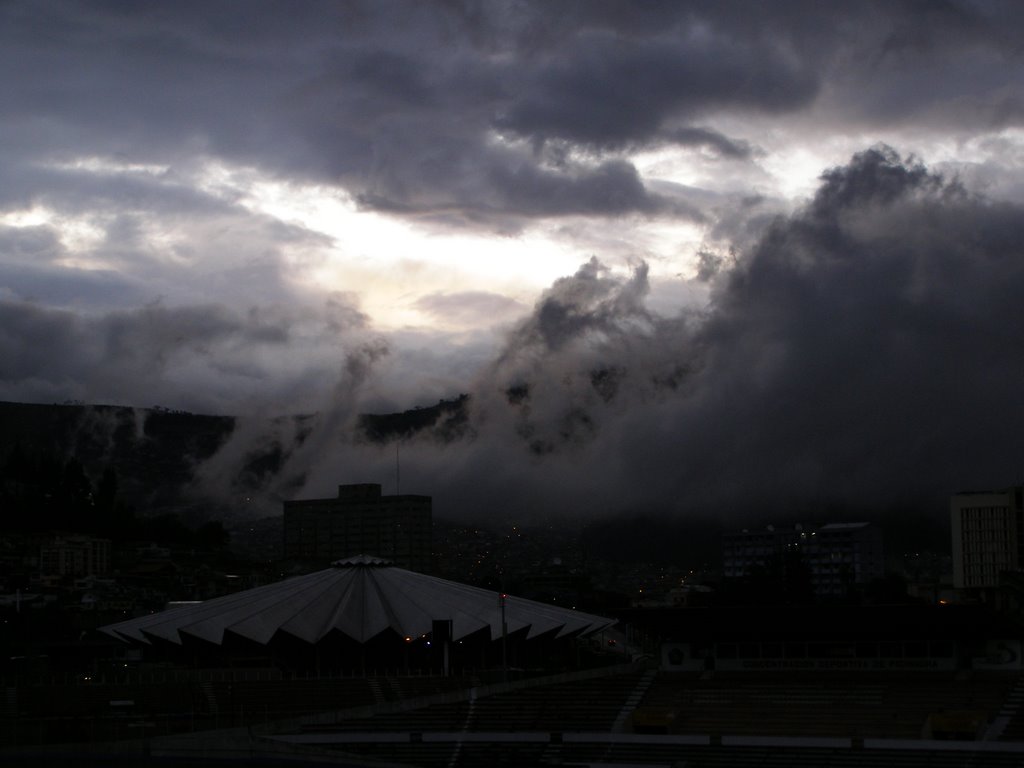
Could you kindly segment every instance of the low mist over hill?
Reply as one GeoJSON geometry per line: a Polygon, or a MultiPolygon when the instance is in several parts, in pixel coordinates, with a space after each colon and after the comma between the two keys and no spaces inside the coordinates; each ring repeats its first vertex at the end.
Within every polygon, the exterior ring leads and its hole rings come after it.
{"type": "MultiPolygon", "coordinates": [[[[268,418],[261,424],[231,416],[203,415],[165,409],[76,404],[36,404],[0,402],[0,459],[4,473],[0,494],[6,514],[19,509],[19,492],[41,475],[52,472],[54,493],[43,483],[48,506],[61,506],[53,520],[73,525],[73,514],[106,515],[114,500],[103,497],[116,492],[118,505],[146,518],[172,514],[195,528],[212,519],[239,521],[278,516],[284,499],[333,493],[333,489],[306,488],[305,475],[294,470],[310,442],[318,444],[315,429],[323,426],[319,415],[268,418]],[[66,489],[69,482],[84,482],[91,497],[85,510],[75,510],[74,493],[66,489]]],[[[566,526],[579,525],[593,551],[611,557],[668,561],[685,552],[694,556],[717,543],[720,533],[738,525],[797,522],[818,523],[844,519],[874,519],[884,524],[891,547],[942,550],[948,548],[948,526],[943,507],[864,508],[833,506],[792,508],[785,512],[767,502],[715,519],[704,516],[681,518],[652,507],[611,507],[581,515],[567,509],[553,519],[566,526]]],[[[440,450],[447,444],[472,440],[469,424],[470,395],[396,413],[360,415],[344,439],[357,449],[397,458],[394,446],[432,444],[440,450]]],[[[510,520],[530,518],[527,509],[519,519],[493,515],[491,509],[465,510],[452,506],[450,497],[435,499],[435,516],[441,519],[462,519],[499,527],[510,520]]],[[[337,482],[371,481],[384,483],[386,492],[394,492],[394,475],[365,477],[339,465],[337,482]]],[[[412,492],[435,495],[435,487],[421,478],[412,492]]]]}
{"type": "MultiPolygon", "coordinates": [[[[293,497],[303,484],[304,476],[283,474],[287,459],[305,443],[315,416],[268,417],[263,425],[242,424],[235,416],[205,415],[157,407],[142,408],[74,403],[48,404],[0,402],[0,454],[8,484],[16,482],[19,468],[49,466],[61,471],[70,461],[80,464],[86,476],[96,483],[107,471],[114,470],[120,499],[143,514],[158,514],[171,511],[196,520],[214,515],[231,517],[280,512],[280,500],[293,497]],[[221,455],[235,438],[243,441],[256,435],[278,435],[227,456],[221,455]]],[[[465,430],[467,395],[394,414],[364,414],[357,419],[351,440],[379,445],[425,433],[439,440],[454,440],[465,430]]]]}
{"type": "Polygon", "coordinates": [[[199,415],[156,408],[149,409],[79,404],[52,405],[0,402],[0,455],[9,465],[12,461],[65,463],[73,458],[80,462],[87,475],[99,478],[106,469],[113,469],[118,475],[119,492],[127,503],[139,508],[159,510],[187,505],[187,489],[193,479],[195,468],[215,454],[235,428],[235,420],[231,417],[199,415]]]}

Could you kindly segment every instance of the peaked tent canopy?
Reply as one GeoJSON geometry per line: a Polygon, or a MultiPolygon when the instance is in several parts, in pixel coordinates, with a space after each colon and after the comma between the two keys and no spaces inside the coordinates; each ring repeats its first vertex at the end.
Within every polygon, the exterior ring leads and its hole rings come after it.
{"type": "Polygon", "coordinates": [[[118,639],[150,643],[154,637],[180,645],[185,634],[221,646],[227,631],[265,645],[280,631],[315,645],[334,629],[363,644],[389,629],[404,637],[416,637],[432,632],[434,620],[451,620],[453,641],[489,627],[492,640],[502,635],[502,600],[509,634],[527,628],[527,638],[557,630],[557,637],[573,634],[588,634],[614,624],[613,620],[511,596],[397,568],[384,560],[363,555],[335,562],[329,569],[210,600],[106,626],[100,630],[118,639]]]}

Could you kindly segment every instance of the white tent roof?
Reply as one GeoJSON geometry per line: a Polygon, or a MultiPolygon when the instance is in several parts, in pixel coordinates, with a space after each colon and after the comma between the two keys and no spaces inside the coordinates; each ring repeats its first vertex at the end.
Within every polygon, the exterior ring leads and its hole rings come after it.
{"type": "MultiPolygon", "coordinates": [[[[452,620],[452,638],[456,640],[488,627],[492,640],[501,636],[501,594],[394,567],[387,561],[362,555],[335,563],[328,569],[211,600],[117,623],[100,629],[118,639],[149,643],[153,637],[180,644],[185,634],[221,645],[226,630],[264,645],[278,632],[283,631],[312,644],[317,642],[334,629],[363,644],[389,628],[401,636],[415,637],[432,632],[434,620],[452,620]]],[[[559,637],[576,632],[587,634],[614,624],[613,620],[515,597],[506,596],[505,617],[509,634],[528,627],[528,638],[557,629],[559,637]]]]}

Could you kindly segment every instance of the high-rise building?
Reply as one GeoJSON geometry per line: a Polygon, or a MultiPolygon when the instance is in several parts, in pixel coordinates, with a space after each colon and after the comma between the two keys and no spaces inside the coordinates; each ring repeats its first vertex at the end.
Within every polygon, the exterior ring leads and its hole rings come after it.
{"type": "Polygon", "coordinates": [[[797,546],[801,540],[806,540],[807,534],[801,524],[792,527],[768,525],[761,529],[748,529],[723,535],[723,577],[728,578],[742,578],[756,568],[765,566],[785,552],[790,547],[797,546]]]}
{"type": "Polygon", "coordinates": [[[881,530],[877,526],[864,522],[851,523],[832,523],[816,528],[806,527],[800,524],[791,527],[770,525],[762,529],[749,530],[728,534],[723,538],[723,575],[727,578],[742,578],[757,568],[768,566],[789,554],[797,554],[806,567],[815,594],[821,596],[844,596],[852,584],[864,584],[885,575],[885,565],[881,530]]]}
{"type": "Polygon", "coordinates": [[[111,540],[81,535],[70,536],[58,536],[40,547],[40,572],[47,575],[58,576],[72,576],[101,575],[109,572],[111,559],[111,540]]]}
{"type": "Polygon", "coordinates": [[[1024,488],[1017,486],[998,491],[964,492],[952,495],[950,501],[954,587],[958,589],[991,589],[999,586],[1001,573],[1020,570],[1024,557],[1024,488]]]}
{"type": "Polygon", "coordinates": [[[813,531],[806,549],[808,561],[816,594],[836,596],[844,595],[851,584],[863,584],[885,576],[885,564],[881,531],[877,526],[864,522],[851,523],[833,523],[822,526],[813,531]]]}
{"type": "Polygon", "coordinates": [[[283,510],[284,554],[286,558],[300,560],[313,565],[323,565],[335,560],[362,554],[388,559],[398,567],[420,572],[431,571],[432,515],[432,498],[424,495],[382,495],[380,484],[339,485],[337,498],[285,501],[283,510]]]}

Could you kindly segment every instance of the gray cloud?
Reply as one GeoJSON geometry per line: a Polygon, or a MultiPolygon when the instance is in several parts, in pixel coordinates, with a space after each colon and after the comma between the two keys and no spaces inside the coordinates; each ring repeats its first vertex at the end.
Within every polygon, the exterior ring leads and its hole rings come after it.
{"type": "Polygon", "coordinates": [[[83,270],[67,268],[51,268],[12,264],[0,264],[0,284],[8,298],[37,302],[44,299],[47,304],[106,310],[111,308],[135,307],[149,299],[149,292],[145,286],[112,270],[83,270]]]}
{"type": "MultiPolygon", "coordinates": [[[[36,227],[0,227],[0,396],[11,399],[143,401],[225,412],[303,409],[319,415],[287,469],[313,487],[389,475],[391,454],[355,450],[344,436],[361,407],[454,396],[470,378],[472,441],[437,449],[408,444],[407,463],[459,509],[576,510],[659,504],[680,510],[722,508],[757,498],[782,506],[839,498],[923,498],[940,487],[1007,483],[1017,450],[1014,394],[1019,392],[1020,208],[969,192],[988,183],[992,196],[1021,198],[1019,140],[996,132],[1022,123],[1024,96],[1020,43],[1024,7],[1016,3],[816,2],[485,3],[247,3],[245,9],[218,3],[131,4],[44,0],[0,4],[0,71],[7,73],[0,109],[0,214],[38,206],[56,217],[36,227]],[[250,210],[198,172],[218,163],[282,182],[314,183],[349,194],[365,207],[448,230],[462,226],[512,234],[536,220],[563,218],[559,230],[605,237],[621,220],[701,223],[710,306],[652,312],[643,242],[622,247],[638,264],[627,278],[595,261],[553,285],[493,354],[487,338],[406,332],[381,339],[359,306],[358,285],[299,286],[292,265],[317,266],[334,242],[250,210]],[[947,163],[963,186],[885,149],[873,150],[826,174],[815,197],[797,212],[777,196],[774,151],[850,141],[902,132],[987,158],[947,163]],[[670,147],[690,162],[660,180],[656,155],[670,147]],[[66,218],[91,226],[86,245],[67,245],[66,218]]],[[[420,311],[461,319],[515,306],[482,291],[424,297],[420,311]]],[[[274,440],[296,440],[292,424],[274,440]]]]}
{"type": "Polygon", "coordinates": [[[917,164],[902,162],[891,150],[880,148],[858,155],[849,166],[829,171],[811,205],[797,216],[777,222],[752,252],[725,280],[698,340],[709,351],[702,407],[717,418],[703,456],[693,455],[695,475],[717,462],[739,461],[745,468],[739,490],[805,495],[810,499],[838,498],[932,500],[960,487],[973,487],[1015,476],[1016,433],[1010,391],[1024,374],[1020,360],[1013,353],[1021,311],[1011,297],[1024,281],[1019,209],[974,198],[917,164]],[[985,450],[969,450],[983,440],[988,436],[985,450]]]}
{"type": "MultiPolygon", "coordinates": [[[[494,515],[599,514],[636,508],[692,514],[816,514],[840,504],[876,512],[899,504],[941,514],[947,494],[962,488],[999,486],[1017,478],[1023,424],[1017,403],[1024,380],[1021,293],[1024,288],[1023,217],[1019,206],[985,200],[880,146],[827,173],[813,201],[792,216],[778,217],[758,243],[716,276],[713,302],[705,312],[662,318],[646,310],[644,269],[623,280],[593,262],[554,284],[508,340],[507,347],[471,390],[472,439],[454,447],[403,447],[403,472],[427,484],[453,508],[471,515],[483,505],[494,515]]],[[[366,471],[387,472],[368,453],[366,471]]]]}
{"type": "MultiPolygon", "coordinates": [[[[301,11],[272,1],[249,3],[243,25],[231,7],[182,4],[161,8],[47,1],[6,4],[0,14],[0,62],[14,77],[1,108],[0,136],[9,178],[38,171],[38,164],[95,155],[181,167],[211,156],[297,178],[342,185],[369,206],[394,213],[437,216],[448,225],[510,227],[509,219],[587,214],[614,216],[627,212],[678,214],[642,182],[621,150],[672,142],[735,160],[750,158],[749,138],[731,136],[715,124],[723,116],[741,120],[812,116],[814,121],[883,126],[927,117],[931,127],[1018,123],[1022,94],[1020,49],[1008,31],[1019,27],[1021,10],[1012,3],[866,3],[855,11],[845,6],[795,1],[757,8],[745,3],[588,4],[559,8],[547,3],[472,6],[397,2],[305,4],[301,11]],[[537,146],[553,142],[588,151],[566,166],[551,165],[537,146]],[[497,145],[495,128],[533,144],[532,148],[497,145]]],[[[147,196],[146,188],[123,181],[109,192],[117,205],[147,196]]],[[[0,195],[14,199],[23,192],[9,185],[0,195]]],[[[74,183],[66,174],[58,188],[74,183]]],[[[48,195],[59,186],[45,181],[48,195]]]]}
{"type": "Polygon", "coordinates": [[[496,322],[507,321],[522,315],[526,309],[524,305],[514,299],[487,291],[465,291],[454,293],[436,293],[422,297],[415,302],[415,307],[441,320],[468,325],[490,325],[496,322]]]}
{"type": "Polygon", "coordinates": [[[61,401],[69,399],[127,405],[156,404],[225,413],[254,410],[277,412],[300,408],[321,397],[325,387],[336,375],[337,359],[347,347],[360,345],[363,317],[354,307],[342,312],[337,296],[322,313],[297,314],[283,308],[253,307],[241,313],[221,305],[170,306],[156,303],[141,308],[86,315],[18,301],[0,301],[0,398],[12,400],[61,401]]]}
{"type": "Polygon", "coordinates": [[[735,159],[748,159],[753,155],[755,150],[748,142],[729,138],[721,133],[710,129],[697,127],[683,127],[665,133],[665,138],[670,141],[685,146],[705,147],[725,157],[735,159]]]}
{"type": "MultiPolygon", "coordinates": [[[[45,3],[4,6],[3,60],[7,71],[20,73],[3,105],[5,143],[17,158],[59,160],[83,153],[177,164],[201,155],[212,155],[344,185],[367,201],[385,201],[391,210],[473,205],[480,189],[518,215],[557,215],[560,209],[517,205],[552,169],[542,170],[530,153],[496,151],[487,138],[493,126],[533,139],[560,139],[600,147],[648,142],[674,135],[692,143],[698,131],[708,131],[699,142],[733,157],[742,144],[721,140],[713,126],[694,127],[689,121],[722,110],[792,112],[812,103],[822,78],[852,42],[841,31],[853,28],[878,51],[885,66],[901,51],[901,71],[932,55],[927,46],[897,45],[895,35],[864,34],[870,23],[901,30],[910,10],[873,5],[869,21],[796,3],[766,11],[728,4],[567,10],[529,2],[513,14],[485,5],[472,14],[457,6],[388,3],[332,5],[311,3],[300,12],[272,2],[249,5],[245,24],[230,23],[234,10],[183,5],[154,10],[108,4],[45,3]]],[[[651,209],[634,178],[624,175],[613,205],[606,194],[588,195],[586,185],[568,213],[582,209],[602,214],[651,209]]],[[[950,26],[939,13],[926,15],[920,36],[952,46],[977,46],[987,39],[969,25],[950,26]]],[[[561,185],[588,177],[581,167],[568,172],[561,185]]],[[[597,162],[591,170],[609,184],[608,167],[597,162]]]]}
{"type": "Polygon", "coordinates": [[[538,216],[581,214],[613,215],[637,211],[653,212],[663,205],[648,193],[634,166],[626,161],[607,161],[598,166],[571,173],[538,170],[528,165],[512,168],[505,166],[495,167],[491,176],[496,182],[495,186],[505,192],[501,209],[538,216]]]}
{"type": "Polygon", "coordinates": [[[50,227],[38,226],[16,227],[0,226],[0,253],[4,253],[4,261],[9,264],[17,264],[21,265],[52,261],[62,254],[63,250],[57,233],[50,227]]]}
{"type": "Polygon", "coordinates": [[[305,255],[315,260],[330,242],[326,237],[264,215],[253,214],[239,204],[193,188],[182,173],[131,170],[25,166],[12,175],[11,181],[28,194],[30,206],[44,209],[54,218],[41,225],[21,227],[0,226],[0,280],[10,296],[54,306],[103,308],[135,306],[164,297],[176,302],[212,301],[244,304],[292,300],[296,293],[283,272],[286,251],[293,260],[305,255]],[[75,226],[89,231],[85,242],[74,242],[75,226]]]}
{"type": "Polygon", "coordinates": [[[796,62],[782,50],[761,40],[740,41],[716,35],[716,30],[688,35],[684,29],[671,37],[652,36],[640,41],[609,32],[579,33],[569,51],[556,51],[532,73],[533,79],[524,83],[523,94],[498,116],[497,126],[527,136],[541,138],[565,138],[597,146],[614,146],[656,137],[663,125],[672,118],[688,119],[712,109],[733,105],[752,110],[792,110],[809,104],[817,89],[815,73],[796,62]]]}
{"type": "MultiPolygon", "coordinates": [[[[469,386],[468,425],[452,443],[406,437],[401,446],[403,489],[432,493],[446,517],[524,519],[558,515],[574,518],[641,510],[696,516],[818,515],[839,505],[872,514],[900,506],[942,515],[946,496],[959,488],[999,486],[1016,478],[1023,424],[1017,403],[1024,378],[1021,356],[1024,218],[1018,205],[986,200],[885,147],[876,147],[825,173],[816,196],[793,215],[777,217],[758,242],[710,275],[713,299],[707,308],[664,317],[647,308],[648,278],[644,265],[621,277],[594,259],[552,286],[507,337],[503,349],[469,386]]],[[[392,345],[367,337],[348,345],[322,380],[314,415],[302,423],[250,419],[203,474],[206,489],[232,487],[237,469],[261,446],[281,447],[282,471],[262,481],[266,498],[327,493],[340,481],[392,482],[394,448],[360,443],[354,433],[355,418],[374,397],[395,351],[392,345]]],[[[195,308],[174,317],[186,331],[184,339],[157,337],[173,358],[201,342],[264,333],[254,321],[195,308]]],[[[70,347],[81,334],[71,315],[21,313],[3,325],[22,337],[64,339],[70,347]]],[[[148,316],[133,317],[135,337],[151,334],[148,316]]],[[[123,317],[100,325],[118,332],[123,317]]]]}
{"type": "Polygon", "coordinates": [[[643,298],[648,291],[646,265],[641,266],[629,282],[624,284],[608,274],[608,270],[595,258],[591,258],[573,277],[559,279],[539,301],[531,317],[516,329],[509,345],[509,352],[538,348],[545,352],[557,352],[571,341],[584,336],[602,336],[627,330],[628,326],[647,323],[649,319],[643,305],[643,298]]]}

